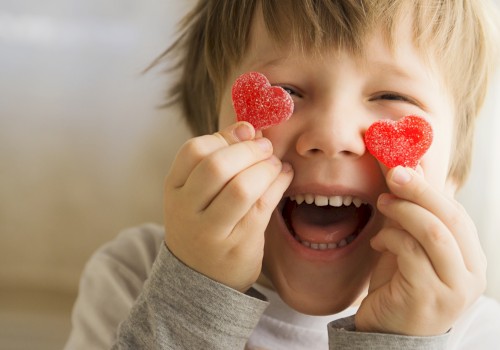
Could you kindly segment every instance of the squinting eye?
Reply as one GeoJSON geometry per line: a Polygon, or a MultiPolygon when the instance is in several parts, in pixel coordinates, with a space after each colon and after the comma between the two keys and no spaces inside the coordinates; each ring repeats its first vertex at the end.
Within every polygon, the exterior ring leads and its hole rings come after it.
{"type": "Polygon", "coordinates": [[[380,95],[379,98],[382,99],[386,100],[397,101],[410,102],[409,99],[403,96],[395,94],[389,93],[385,93],[387,94],[380,95]]]}
{"type": "Polygon", "coordinates": [[[302,97],[300,96],[302,95],[295,90],[294,89],[287,86],[281,86],[281,88],[283,88],[286,92],[292,96],[302,97]]]}

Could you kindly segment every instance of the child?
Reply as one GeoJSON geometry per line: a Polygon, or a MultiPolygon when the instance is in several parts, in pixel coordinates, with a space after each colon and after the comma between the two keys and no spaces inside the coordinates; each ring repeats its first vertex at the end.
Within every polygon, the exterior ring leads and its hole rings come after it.
{"type": "Polygon", "coordinates": [[[483,101],[493,63],[493,21],[485,1],[279,0],[201,0],[185,20],[181,37],[165,55],[178,54],[181,76],[173,91],[173,99],[180,103],[193,131],[201,136],[189,140],[180,150],[164,183],[165,228],[149,225],[128,230],[98,251],[86,266],[73,315],[73,329],[67,349],[144,349],[369,349],[495,349],[500,343],[500,305],[484,296],[486,263],[472,219],[452,197],[468,174],[474,122],[483,101]],[[362,135],[375,120],[386,118],[396,120],[407,115],[420,115],[432,125],[435,140],[415,170],[401,167],[386,169],[367,151],[362,135]],[[249,71],[259,71],[291,94],[295,107],[291,120],[259,132],[246,122],[236,123],[231,101],[231,84],[239,75],[249,71]],[[326,197],[334,205],[321,206],[326,197]]]}

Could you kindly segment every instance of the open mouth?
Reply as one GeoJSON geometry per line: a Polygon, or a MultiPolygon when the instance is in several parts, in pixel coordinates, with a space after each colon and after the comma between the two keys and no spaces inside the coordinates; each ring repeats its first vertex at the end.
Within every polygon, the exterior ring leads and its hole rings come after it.
{"type": "Polygon", "coordinates": [[[330,250],[342,248],[352,243],[358,237],[360,233],[370,220],[373,211],[372,207],[361,199],[355,196],[325,196],[310,194],[301,194],[286,198],[282,211],[282,215],[289,231],[296,241],[308,248],[315,250],[330,250]]]}

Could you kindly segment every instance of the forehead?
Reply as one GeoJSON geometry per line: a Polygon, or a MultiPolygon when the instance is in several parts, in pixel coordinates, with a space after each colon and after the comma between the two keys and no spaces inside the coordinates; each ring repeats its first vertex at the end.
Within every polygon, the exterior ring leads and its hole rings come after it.
{"type": "Polygon", "coordinates": [[[414,16],[408,1],[399,1],[396,5],[392,5],[391,15],[385,14],[385,8],[390,1],[363,2],[319,0],[315,1],[309,0],[286,2],[270,0],[266,1],[258,1],[253,14],[250,29],[253,43],[261,39],[272,38],[273,44],[282,47],[292,47],[297,51],[312,53],[317,53],[327,50],[344,50],[357,54],[362,53],[365,40],[377,29],[383,28],[389,43],[392,41],[394,24],[400,18],[414,16]],[[383,27],[380,23],[385,23],[383,27]]]}
{"type": "Polygon", "coordinates": [[[309,63],[330,61],[338,58],[342,54],[347,53],[350,58],[354,60],[361,69],[375,65],[382,71],[394,73],[402,76],[410,74],[424,76],[437,74],[435,62],[423,51],[417,48],[412,39],[413,32],[411,16],[400,17],[398,24],[388,37],[386,29],[382,26],[374,27],[370,33],[366,32],[362,38],[357,38],[357,43],[348,45],[337,42],[333,40],[325,41],[320,46],[305,46],[293,40],[282,40],[269,30],[261,11],[257,9],[252,22],[249,35],[249,43],[242,59],[243,66],[255,68],[273,66],[277,66],[295,61],[309,62],[309,63]]]}

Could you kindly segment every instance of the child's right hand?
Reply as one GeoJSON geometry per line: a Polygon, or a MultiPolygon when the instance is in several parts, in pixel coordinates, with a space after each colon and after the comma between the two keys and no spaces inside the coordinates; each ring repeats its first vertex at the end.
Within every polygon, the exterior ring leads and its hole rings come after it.
{"type": "Polygon", "coordinates": [[[280,160],[274,156],[271,142],[265,138],[256,138],[254,127],[242,121],[217,133],[194,138],[185,143],[179,151],[167,176],[164,189],[165,241],[168,248],[176,257],[188,266],[210,278],[242,292],[249,289],[261,272],[264,244],[264,233],[271,215],[293,178],[293,172],[289,164],[282,164],[280,160]]]}

